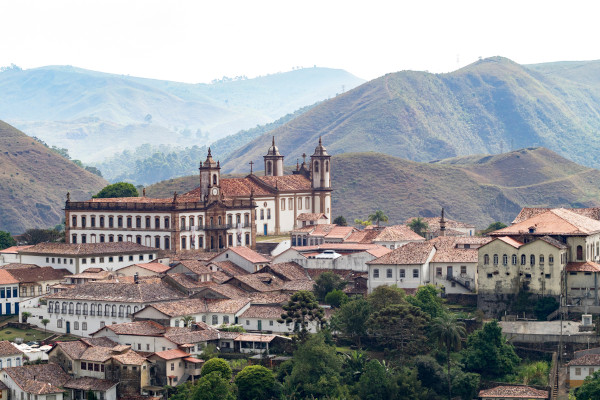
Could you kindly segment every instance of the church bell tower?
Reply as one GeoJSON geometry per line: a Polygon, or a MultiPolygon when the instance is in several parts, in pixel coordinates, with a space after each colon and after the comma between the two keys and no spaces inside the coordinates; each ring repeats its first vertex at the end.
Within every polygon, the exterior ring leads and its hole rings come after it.
{"type": "Polygon", "coordinates": [[[267,155],[263,156],[264,160],[265,170],[265,176],[283,176],[283,162],[284,156],[280,154],[278,149],[275,144],[275,140],[273,135],[272,146],[268,150],[267,155]]]}
{"type": "Polygon", "coordinates": [[[201,202],[212,197],[216,197],[220,196],[220,163],[213,160],[211,153],[211,149],[209,147],[207,157],[203,164],[201,161],[199,169],[200,173],[201,202]]]}

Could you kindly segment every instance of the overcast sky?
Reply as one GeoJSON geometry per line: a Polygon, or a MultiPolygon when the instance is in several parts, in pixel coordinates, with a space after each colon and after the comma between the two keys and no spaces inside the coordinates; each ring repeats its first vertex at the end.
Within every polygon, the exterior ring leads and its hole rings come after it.
{"type": "Polygon", "coordinates": [[[361,2],[324,0],[270,1],[255,0],[133,1],[1,0],[0,5],[0,67],[13,63],[25,68],[49,65],[70,65],[100,71],[187,82],[206,82],[224,76],[246,75],[250,77],[289,70],[298,66],[318,66],[344,69],[364,79],[372,79],[389,72],[408,69],[449,72],[484,57],[502,55],[520,63],[600,59],[598,11],[600,6],[591,1],[494,1],[488,0],[466,1],[388,1],[366,0],[361,2]]]}

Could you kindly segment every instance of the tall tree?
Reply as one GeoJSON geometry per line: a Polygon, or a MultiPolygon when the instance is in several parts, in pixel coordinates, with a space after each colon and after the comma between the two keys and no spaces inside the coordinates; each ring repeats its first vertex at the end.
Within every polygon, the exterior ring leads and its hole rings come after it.
{"type": "Polygon", "coordinates": [[[234,390],[234,386],[230,383],[230,379],[222,377],[220,371],[214,371],[208,374],[202,374],[201,378],[194,384],[187,384],[181,387],[178,387],[177,392],[175,395],[168,397],[172,400],[235,400],[234,390]]]}
{"type": "Polygon", "coordinates": [[[377,360],[372,360],[366,365],[364,373],[361,376],[358,385],[358,395],[361,400],[386,400],[395,399],[398,394],[398,386],[395,378],[389,369],[388,369],[377,360]]]}
{"type": "Polygon", "coordinates": [[[408,225],[409,228],[419,235],[425,237],[426,232],[429,228],[428,224],[423,219],[419,217],[420,218],[415,218],[411,220],[411,221],[408,225]]]}
{"type": "Polygon", "coordinates": [[[391,305],[397,304],[401,304],[406,303],[406,296],[404,291],[396,286],[392,286],[382,285],[384,286],[379,286],[374,289],[371,294],[369,294],[367,299],[373,311],[379,311],[391,305]]]}
{"type": "Polygon", "coordinates": [[[371,311],[371,307],[368,301],[361,297],[357,297],[350,300],[342,305],[338,311],[334,315],[331,322],[334,329],[338,330],[356,340],[359,347],[361,346],[361,338],[365,336],[367,332],[367,322],[370,316],[371,311]]]}
{"type": "Polygon", "coordinates": [[[109,198],[132,197],[138,197],[139,195],[137,190],[133,184],[124,182],[119,182],[112,184],[105,187],[92,198],[109,198]]]}
{"type": "Polygon", "coordinates": [[[2,250],[12,246],[16,246],[16,242],[15,240],[9,232],[4,231],[0,231],[0,250],[2,250]]]}
{"type": "Polygon", "coordinates": [[[326,343],[324,335],[320,333],[311,336],[303,343],[298,348],[293,355],[293,365],[290,375],[285,378],[284,387],[286,392],[294,398],[319,398],[319,399],[344,397],[344,388],[341,384],[341,376],[342,362],[341,358],[337,355],[335,347],[326,343]]]}
{"type": "Polygon", "coordinates": [[[304,341],[308,335],[308,330],[309,324],[314,322],[320,327],[325,323],[324,312],[322,308],[319,305],[313,293],[308,291],[297,291],[290,299],[287,304],[283,306],[284,313],[281,316],[280,323],[284,322],[288,324],[292,323],[294,327],[294,332],[296,332],[300,340],[304,341]]]}
{"type": "Polygon", "coordinates": [[[201,375],[207,375],[215,371],[219,372],[221,377],[228,380],[232,378],[232,370],[228,362],[221,358],[211,358],[210,360],[206,361],[201,370],[201,375]]]}
{"type": "Polygon", "coordinates": [[[316,278],[315,283],[313,287],[313,291],[319,301],[324,301],[326,295],[330,292],[334,290],[341,290],[348,284],[340,276],[330,271],[326,271],[320,275],[316,278]]]}
{"type": "Polygon", "coordinates": [[[376,210],[375,213],[368,216],[368,220],[375,223],[378,227],[380,224],[380,222],[386,222],[388,221],[388,217],[384,212],[380,210],[376,210]]]}
{"type": "Polygon", "coordinates": [[[341,305],[348,301],[348,297],[342,290],[336,289],[326,294],[325,299],[324,298],[325,303],[330,305],[334,308],[340,308],[341,305]]]}
{"type": "Polygon", "coordinates": [[[451,367],[451,360],[450,355],[452,351],[458,351],[461,349],[462,339],[466,337],[466,331],[464,322],[458,321],[455,315],[448,312],[434,318],[431,325],[431,333],[433,337],[437,338],[438,345],[446,349],[447,362],[448,398],[452,399],[452,389],[450,369],[451,367]]]}
{"type": "Polygon", "coordinates": [[[347,221],[344,216],[337,216],[333,221],[333,223],[339,226],[347,226],[347,221]]]}
{"type": "Polygon", "coordinates": [[[508,374],[512,373],[520,361],[514,350],[514,347],[506,340],[498,323],[494,320],[484,325],[483,328],[476,331],[469,335],[466,348],[464,352],[464,359],[466,370],[478,373],[487,378],[500,378],[508,374]]]}
{"type": "Polygon", "coordinates": [[[238,388],[238,400],[252,400],[271,399],[274,393],[275,379],[272,371],[260,365],[251,365],[246,367],[236,375],[235,382],[238,388]]]}
{"type": "Polygon", "coordinates": [[[430,284],[420,286],[414,296],[407,296],[406,299],[409,303],[419,308],[426,313],[432,318],[438,317],[444,313],[441,297],[439,295],[440,291],[434,286],[430,284]]]}
{"type": "Polygon", "coordinates": [[[369,334],[377,340],[381,345],[394,347],[401,357],[412,356],[425,350],[427,339],[425,335],[425,330],[429,321],[429,316],[417,307],[405,303],[401,304],[392,305],[372,314],[368,322],[369,330],[369,334]]]}

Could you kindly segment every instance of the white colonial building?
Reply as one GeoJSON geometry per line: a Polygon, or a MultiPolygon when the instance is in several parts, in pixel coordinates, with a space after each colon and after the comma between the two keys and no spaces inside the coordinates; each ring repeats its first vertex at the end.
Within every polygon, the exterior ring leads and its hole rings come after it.
{"type": "Polygon", "coordinates": [[[71,202],[68,195],[65,207],[67,241],[74,243],[131,242],[157,248],[177,250],[196,249],[216,250],[236,246],[255,246],[255,235],[277,234],[292,231],[299,213],[324,213],[330,220],[331,210],[331,198],[330,157],[320,140],[308,165],[304,162],[296,168],[292,175],[283,175],[283,158],[274,142],[264,157],[265,169],[264,177],[252,173],[243,178],[220,178],[220,163],[213,160],[209,149],[207,158],[200,166],[200,186],[186,194],[161,199],[142,197],[92,199],[88,201],[71,202]]]}

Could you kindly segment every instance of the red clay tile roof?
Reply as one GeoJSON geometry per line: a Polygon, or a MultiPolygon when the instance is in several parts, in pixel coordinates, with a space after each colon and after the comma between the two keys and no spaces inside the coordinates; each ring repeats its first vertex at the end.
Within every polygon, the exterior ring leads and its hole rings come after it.
{"type": "Polygon", "coordinates": [[[269,176],[259,176],[253,175],[272,188],[276,188],[280,191],[312,191],[311,182],[307,178],[299,174],[297,175],[269,176]]]}
{"type": "Polygon", "coordinates": [[[243,342],[241,341],[248,342],[264,342],[269,343],[274,340],[277,336],[275,335],[259,334],[241,333],[233,340],[243,342]]]}
{"type": "Polygon", "coordinates": [[[252,305],[240,315],[239,318],[254,318],[275,319],[279,319],[284,312],[282,306],[262,305],[252,305]]]}
{"type": "Polygon", "coordinates": [[[21,283],[41,282],[44,281],[61,280],[71,273],[66,269],[56,269],[52,267],[34,267],[36,268],[22,269],[13,269],[8,271],[13,277],[21,283]]]}
{"type": "Polygon", "coordinates": [[[307,279],[302,280],[296,280],[284,282],[282,286],[281,285],[281,290],[286,291],[294,291],[292,292],[303,290],[312,291],[314,286],[314,281],[307,279]]]}
{"type": "Polygon", "coordinates": [[[154,248],[145,246],[131,242],[106,242],[102,243],[89,243],[81,244],[59,243],[40,243],[21,251],[20,254],[67,255],[100,255],[109,254],[132,253],[145,253],[149,252],[156,253],[158,250],[154,248]]]}
{"type": "Polygon", "coordinates": [[[393,251],[392,250],[386,247],[381,246],[379,247],[366,250],[366,252],[377,258],[389,253],[389,252],[393,251]]]}
{"type": "Polygon", "coordinates": [[[182,260],[178,262],[173,266],[175,267],[181,264],[192,272],[196,274],[210,274],[211,272],[210,268],[207,265],[207,261],[189,260],[182,260]]]}
{"type": "Polygon", "coordinates": [[[352,232],[356,230],[356,228],[347,226],[336,226],[325,236],[329,239],[344,239],[348,237],[352,232]]]}
{"type": "Polygon", "coordinates": [[[153,304],[149,306],[170,317],[175,317],[203,313],[220,313],[233,314],[237,312],[247,305],[251,301],[248,299],[191,299],[153,304]]]}
{"type": "Polygon", "coordinates": [[[379,231],[371,229],[363,229],[365,230],[356,231],[351,234],[345,241],[345,243],[372,243],[377,237],[380,233],[379,231]]]}
{"type": "Polygon", "coordinates": [[[14,269],[18,269],[29,268],[38,267],[38,265],[34,264],[13,263],[12,263],[11,263],[0,266],[0,269],[7,269],[5,270],[14,269]]]}
{"type": "Polygon", "coordinates": [[[584,262],[569,262],[566,267],[566,271],[571,272],[600,272],[600,264],[590,261],[584,262]]]}
{"type": "Polygon", "coordinates": [[[510,226],[490,233],[489,236],[500,236],[528,234],[533,234],[541,236],[548,235],[588,235],[593,233],[600,232],[600,221],[581,215],[566,209],[559,208],[557,209],[552,209],[536,215],[530,218],[510,226]],[[533,229],[533,233],[529,232],[533,229]]]}
{"type": "MultiPolygon", "coordinates": [[[[524,207],[517,216],[512,222],[512,224],[516,224],[539,214],[543,213],[552,209],[553,208],[530,208],[524,207]]],[[[600,207],[591,207],[589,208],[568,208],[566,209],[573,212],[596,220],[600,220],[600,207]]]]}
{"type": "Polygon", "coordinates": [[[263,292],[275,291],[280,289],[283,283],[281,279],[274,275],[267,273],[263,273],[259,271],[259,272],[252,274],[234,277],[230,278],[226,283],[237,285],[236,281],[240,282],[246,285],[254,290],[254,291],[263,292]]]}
{"type": "Polygon", "coordinates": [[[213,262],[209,263],[216,265],[223,272],[230,277],[240,275],[246,275],[250,273],[231,261],[227,260],[225,261],[213,262]]]}
{"type": "Polygon", "coordinates": [[[67,278],[74,278],[86,279],[101,280],[109,278],[112,274],[112,272],[103,270],[98,272],[94,272],[90,271],[93,268],[89,268],[78,274],[68,275],[64,277],[67,278]]]}
{"type": "Polygon", "coordinates": [[[548,236],[544,236],[538,239],[544,241],[549,244],[557,248],[562,249],[568,249],[568,246],[565,244],[555,239],[548,236]]]}
{"type": "Polygon", "coordinates": [[[139,353],[130,349],[121,354],[113,355],[112,358],[122,364],[129,365],[142,365],[147,359],[139,353]]]}
{"type": "Polygon", "coordinates": [[[494,398],[527,399],[547,399],[549,395],[548,391],[540,390],[525,386],[499,386],[494,388],[480,391],[479,393],[479,397],[484,398],[494,398]]]}
{"type": "Polygon", "coordinates": [[[182,350],[178,349],[170,349],[172,350],[168,350],[157,352],[156,351],[155,355],[163,359],[167,360],[171,360],[173,359],[189,357],[190,355],[182,350]]]}
{"type": "Polygon", "coordinates": [[[518,248],[524,245],[524,244],[518,241],[507,236],[500,236],[502,237],[498,237],[497,239],[502,241],[513,247],[518,248]]]}
{"type": "Polygon", "coordinates": [[[199,328],[195,330],[188,327],[183,328],[181,327],[169,327],[167,333],[163,336],[177,345],[193,344],[219,339],[219,331],[207,325],[197,321],[196,324],[199,328]]]}
{"type": "MultiPolygon", "coordinates": [[[[132,264],[134,265],[147,270],[158,273],[163,273],[169,270],[171,268],[170,267],[160,263],[156,262],[151,262],[153,263],[144,263],[132,264]]],[[[126,268],[128,267],[123,267],[126,268]]]]}
{"type": "Polygon", "coordinates": [[[288,302],[291,297],[291,294],[282,293],[276,292],[267,292],[263,293],[259,292],[249,293],[249,295],[251,300],[251,304],[255,305],[260,304],[284,304],[288,302]]]}
{"type": "Polygon", "coordinates": [[[89,300],[101,300],[105,302],[123,302],[146,303],[180,299],[184,297],[184,295],[168,286],[164,282],[139,284],[127,283],[99,282],[90,282],[76,286],[70,289],[53,294],[44,297],[51,300],[58,299],[89,300]]]}
{"type": "Polygon", "coordinates": [[[107,329],[113,332],[118,335],[150,336],[160,336],[166,332],[166,328],[160,324],[156,322],[152,321],[134,321],[136,322],[131,322],[107,325],[99,330],[98,332],[103,329],[107,329]]]}
{"type": "Polygon", "coordinates": [[[4,357],[7,356],[24,354],[22,351],[17,348],[10,342],[6,340],[2,340],[1,342],[0,340],[0,357],[4,357]]]}
{"type": "Polygon", "coordinates": [[[478,263],[478,249],[449,248],[443,248],[438,250],[437,250],[431,262],[450,263],[456,262],[473,263],[478,263]]]}
{"type": "Polygon", "coordinates": [[[322,213],[301,213],[297,216],[296,220],[301,221],[315,221],[321,219],[327,219],[326,215],[322,213]]]}
{"type": "Polygon", "coordinates": [[[286,262],[284,263],[277,263],[267,266],[260,271],[265,272],[270,271],[272,272],[280,277],[285,280],[291,281],[292,280],[301,280],[310,279],[304,267],[294,262],[286,262]]]}
{"type": "Polygon", "coordinates": [[[16,367],[3,368],[3,372],[9,375],[13,380],[24,392],[39,395],[44,394],[59,393],[64,391],[58,386],[62,386],[71,379],[63,370],[59,365],[52,363],[47,364],[27,365],[16,367]]]}
{"type": "Polygon", "coordinates": [[[199,359],[194,357],[187,357],[183,359],[184,361],[194,363],[204,363],[204,360],[199,359]]]}
{"type": "Polygon", "coordinates": [[[566,365],[570,366],[600,366],[600,354],[588,354],[581,357],[572,360],[566,365]]]}
{"type": "Polygon", "coordinates": [[[184,260],[189,260],[208,261],[213,258],[220,253],[211,252],[207,252],[200,250],[180,250],[176,252],[172,251],[163,250],[159,250],[158,257],[156,258],[169,258],[170,262],[174,262],[184,260]]]}
{"type": "Polygon", "coordinates": [[[23,246],[12,246],[2,250],[0,250],[0,254],[17,254],[18,252],[33,246],[34,245],[25,245],[23,246]]]}
{"type": "MultiPolygon", "coordinates": [[[[408,227],[404,225],[398,225],[394,226],[385,227],[379,231],[379,233],[373,241],[394,241],[392,242],[401,241],[424,241],[424,238],[413,231],[408,227]]],[[[377,229],[371,230],[377,232],[377,229]]]]}
{"type": "Polygon", "coordinates": [[[204,283],[203,287],[207,288],[205,289],[200,288],[197,292],[198,294],[195,296],[203,297],[203,293],[211,291],[227,298],[233,299],[240,298],[246,298],[251,294],[235,286],[228,284],[216,284],[212,282],[204,283]]]}
{"type": "MultiPolygon", "coordinates": [[[[474,229],[475,227],[474,225],[453,220],[446,218],[446,229],[454,229],[458,228],[465,229],[474,229]]],[[[440,217],[421,217],[422,220],[428,224],[428,232],[440,230],[440,217]]],[[[406,225],[410,224],[413,219],[417,219],[414,217],[406,220],[405,223],[406,225]]]]}
{"type": "Polygon", "coordinates": [[[231,251],[252,263],[268,263],[270,260],[266,258],[262,255],[247,247],[243,246],[237,246],[235,247],[230,247],[225,251],[231,251]]]}
{"type": "Polygon", "coordinates": [[[374,260],[367,262],[370,265],[413,265],[425,263],[429,257],[434,247],[434,244],[429,242],[410,242],[397,249],[393,250],[385,255],[374,260]]]}
{"type": "MultiPolygon", "coordinates": [[[[12,274],[10,274],[8,270],[0,269],[0,285],[13,284],[17,284],[20,282],[15,278],[14,278],[12,274]]],[[[11,271],[16,271],[14,270],[10,270],[11,271]]]]}
{"type": "Polygon", "coordinates": [[[292,247],[292,249],[296,250],[302,253],[326,250],[335,250],[339,252],[350,251],[364,251],[377,248],[384,247],[376,244],[366,243],[345,243],[324,243],[319,245],[292,247]]]}
{"type": "Polygon", "coordinates": [[[62,386],[69,389],[91,391],[104,391],[108,390],[120,382],[117,382],[95,378],[89,377],[72,378],[62,386]]]}

